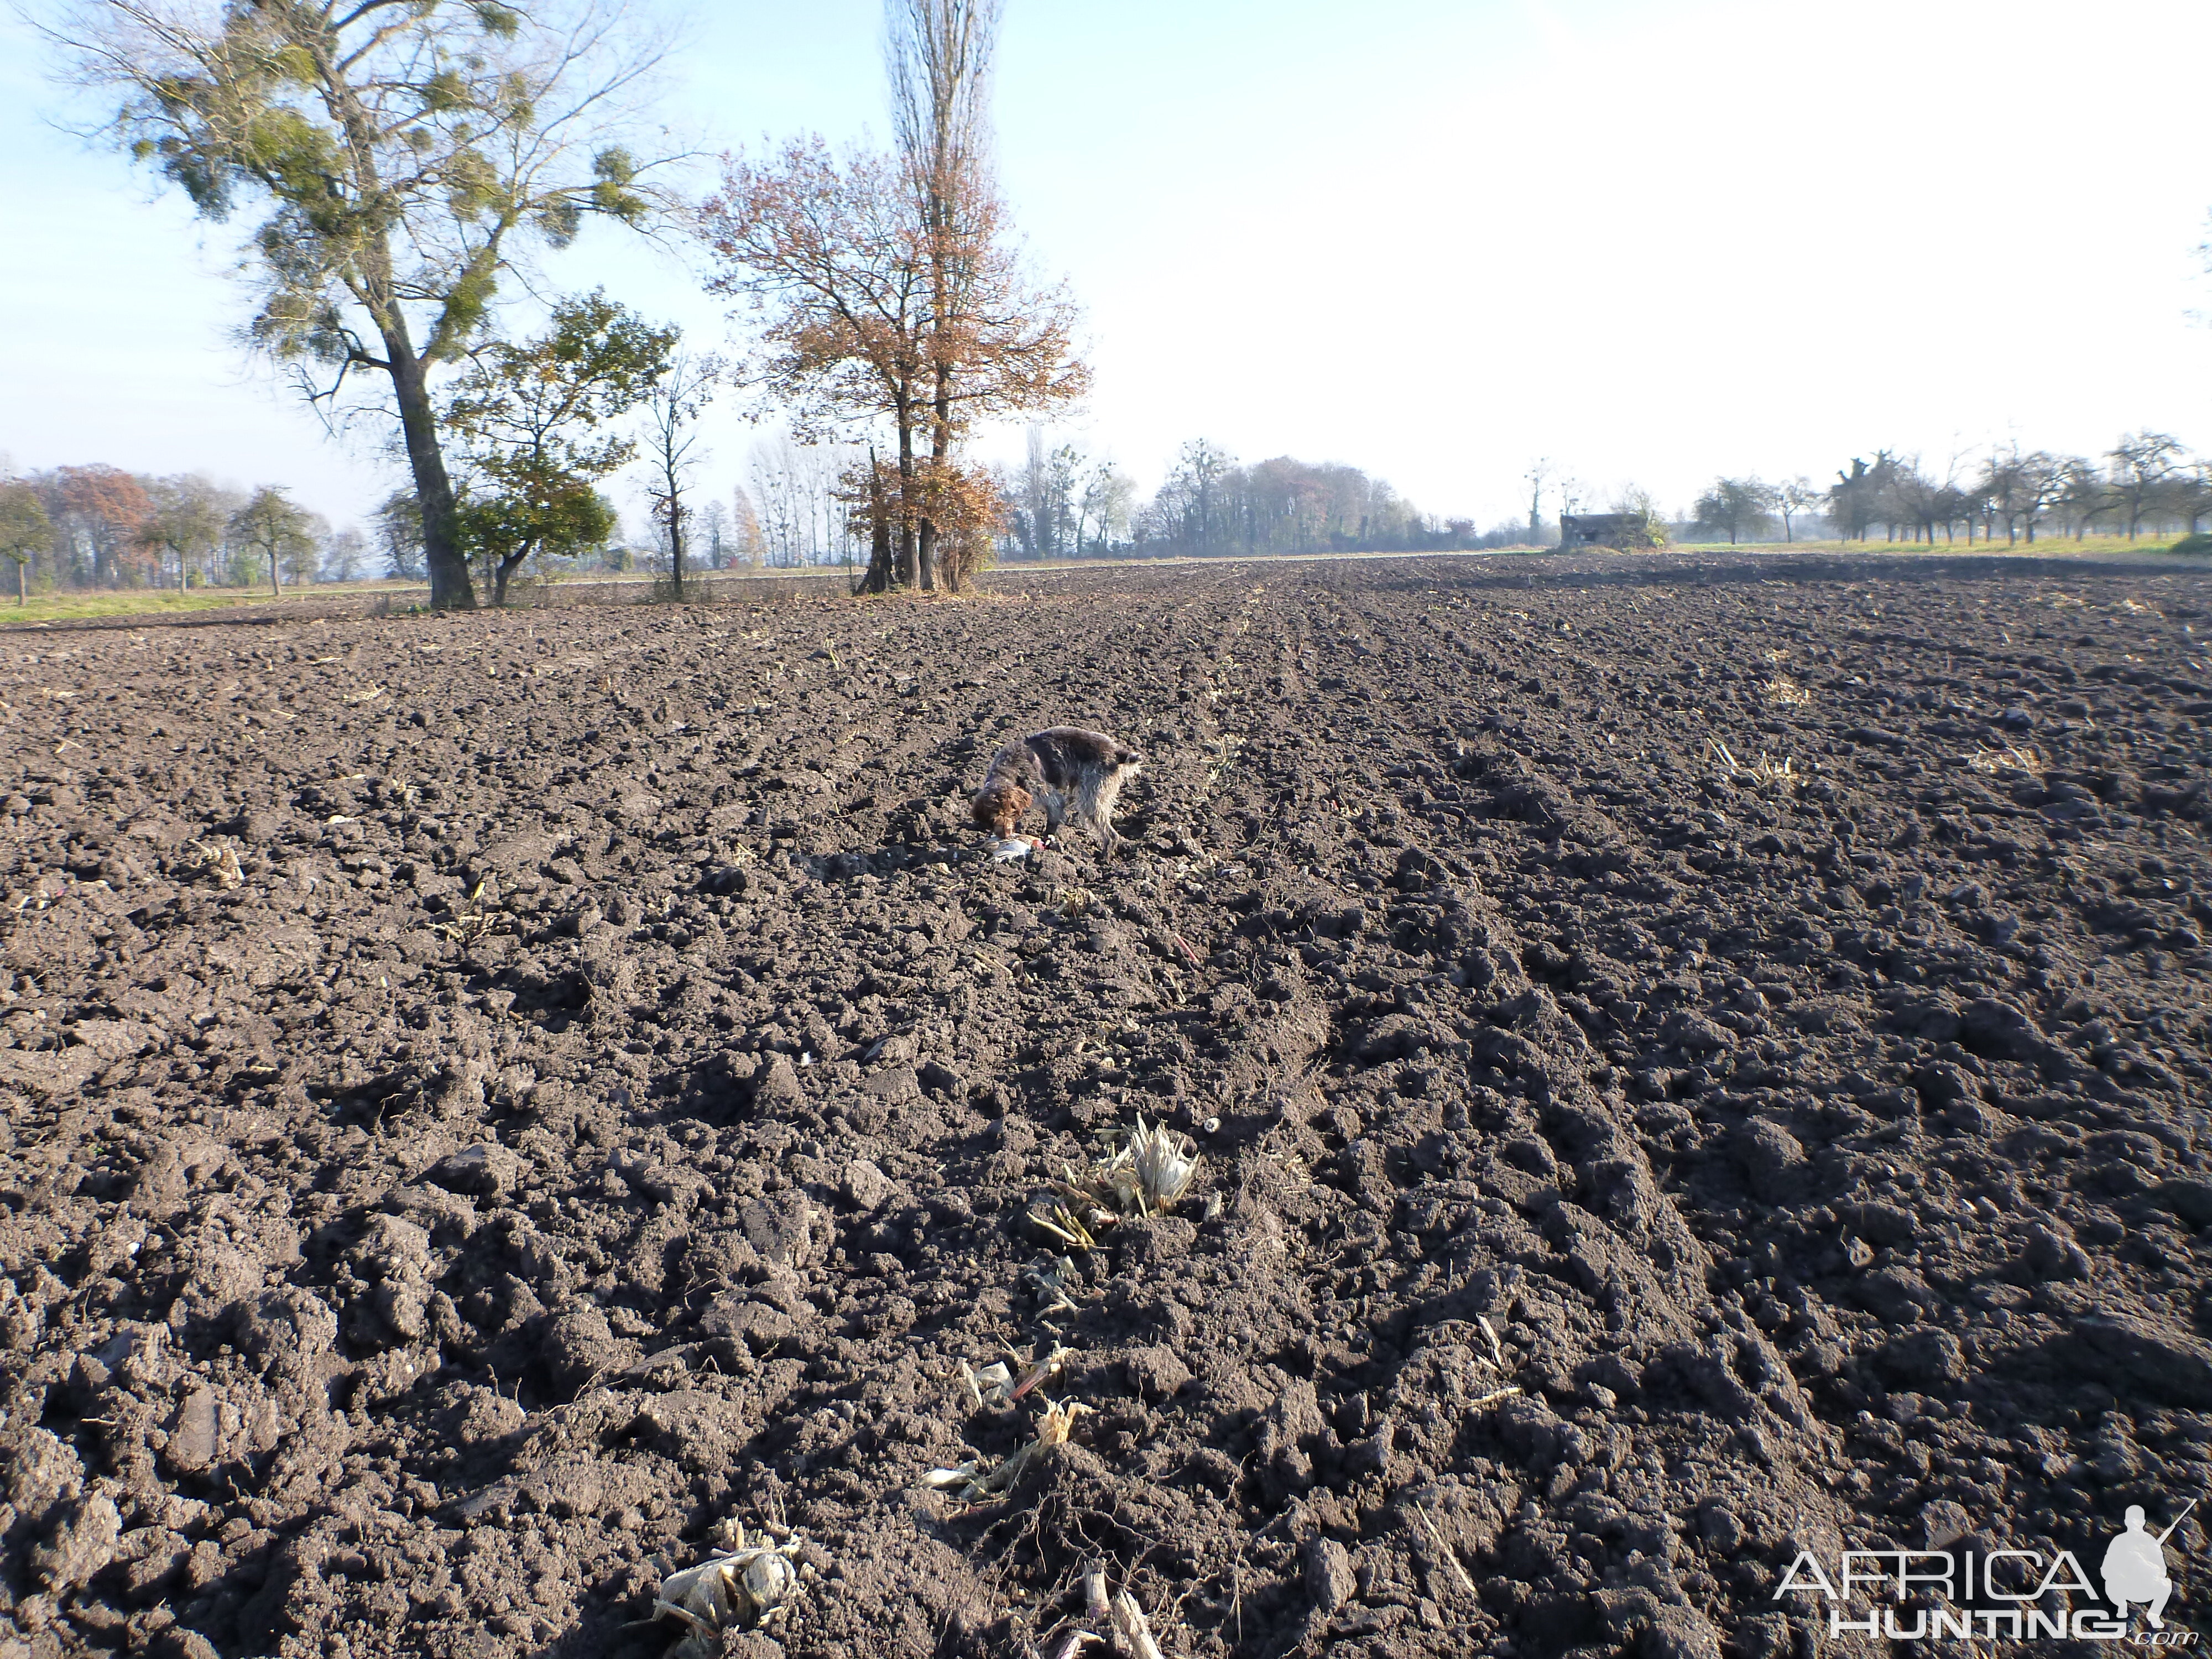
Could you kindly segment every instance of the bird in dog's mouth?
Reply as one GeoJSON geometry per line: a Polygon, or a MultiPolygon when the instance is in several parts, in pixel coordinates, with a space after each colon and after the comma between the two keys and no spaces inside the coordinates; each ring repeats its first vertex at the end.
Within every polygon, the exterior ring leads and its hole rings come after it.
{"type": "Polygon", "coordinates": [[[1111,853],[1121,842],[1110,823],[1118,790],[1141,763],[1141,754],[1106,734],[1082,728],[1061,726],[1048,729],[1006,745],[995,757],[985,781],[971,801],[971,816],[977,827],[993,834],[993,857],[1008,861],[1026,856],[1033,845],[1013,833],[1033,803],[1044,806],[1048,836],[1056,835],[1068,816],[1080,819],[1093,835],[1102,853],[1111,853]]]}

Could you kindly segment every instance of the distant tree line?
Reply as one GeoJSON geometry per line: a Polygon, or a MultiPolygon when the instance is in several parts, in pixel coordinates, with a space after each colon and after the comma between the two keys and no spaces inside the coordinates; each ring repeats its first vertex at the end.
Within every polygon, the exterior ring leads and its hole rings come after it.
{"type": "Polygon", "coordinates": [[[1682,526],[1687,534],[1741,541],[1794,540],[1816,525],[1834,538],[1868,542],[1878,530],[1887,543],[2032,543],[2051,532],[2080,540],[2094,532],[2128,538],[2198,533],[2212,512],[2212,459],[2193,455],[2172,435],[2148,430],[2124,435],[2096,459],[2007,445],[1978,457],[1955,459],[1939,472],[1916,456],[1887,450],[1854,459],[1826,484],[1802,477],[1775,485],[1755,477],[1719,477],[1698,498],[1682,526]]]}
{"type": "Polygon", "coordinates": [[[1285,456],[1243,465],[1218,444],[1200,439],[1183,445],[1165,480],[1148,501],[1139,503],[1135,484],[1111,462],[1088,458],[1073,443],[1050,447],[1041,432],[1032,430],[1024,465],[999,473],[1002,557],[1028,559],[1083,556],[1235,556],[1474,547],[1482,543],[1471,520],[1430,520],[1400,496],[1388,483],[1346,464],[1306,462],[1285,456]]]}
{"type": "Polygon", "coordinates": [[[274,592],[314,581],[348,581],[369,574],[373,559],[368,539],[357,528],[333,529],[323,518],[293,501],[283,486],[267,484],[246,490],[195,474],[154,477],[96,464],[57,467],[16,476],[0,471],[0,574],[18,597],[58,588],[152,589],[264,586],[274,592]]]}

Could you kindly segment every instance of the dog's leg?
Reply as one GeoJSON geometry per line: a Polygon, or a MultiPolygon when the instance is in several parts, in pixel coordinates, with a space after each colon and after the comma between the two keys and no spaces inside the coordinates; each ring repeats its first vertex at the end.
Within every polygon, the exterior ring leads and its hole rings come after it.
{"type": "Polygon", "coordinates": [[[1063,797],[1056,791],[1047,791],[1043,797],[1047,819],[1047,836],[1050,837],[1057,836],[1065,819],[1066,804],[1063,797]]]}

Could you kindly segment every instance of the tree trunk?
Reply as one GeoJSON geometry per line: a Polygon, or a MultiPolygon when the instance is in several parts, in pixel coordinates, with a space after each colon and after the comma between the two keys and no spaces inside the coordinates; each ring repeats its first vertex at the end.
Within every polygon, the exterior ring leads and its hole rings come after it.
{"type": "MultiPolygon", "coordinates": [[[[952,463],[951,378],[949,368],[940,358],[935,369],[933,413],[931,467],[933,482],[940,491],[945,484],[944,470],[952,463]]],[[[920,559],[924,586],[928,588],[939,574],[936,555],[938,532],[935,522],[925,520],[920,559]]],[[[959,592],[959,574],[955,559],[943,570],[944,586],[948,592],[959,592]]]]}
{"type": "Polygon", "coordinates": [[[478,604],[465,556],[458,544],[456,499],[439,442],[434,413],[428,390],[426,368],[404,337],[387,333],[386,341],[407,455],[421,510],[423,548],[433,609],[474,610],[478,604]]]}
{"type": "Polygon", "coordinates": [[[880,594],[890,591],[894,578],[892,538],[889,520],[878,517],[872,524],[871,536],[871,557],[860,589],[863,592],[880,594]]]}
{"type": "Polygon", "coordinates": [[[669,497],[668,517],[672,560],[672,570],[676,599],[680,603],[684,599],[684,556],[679,483],[672,469],[668,480],[669,497]]]}
{"type": "Polygon", "coordinates": [[[15,561],[17,580],[19,608],[27,605],[27,562],[19,558],[15,561]]]}
{"type": "Polygon", "coordinates": [[[898,586],[910,589],[918,586],[918,554],[916,528],[912,510],[915,464],[911,423],[902,413],[898,434],[900,449],[898,462],[901,490],[897,550],[896,579],[898,586]]]}
{"type": "Polygon", "coordinates": [[[523,550],[500,561],[495,568],[494,579],[495,582],[494,607],[503,609],[506,605],[511,574],[526,559],[531,549],[526,543],[523,550]]]}
{"type": "Polygon", "coordinates": [[[872,444],[869,449],[869,487],[872,556],[858,592],[879,594],[888,592],[894,579],[892,539],[886,501],[883,491],[878,457],[872,444]]]}

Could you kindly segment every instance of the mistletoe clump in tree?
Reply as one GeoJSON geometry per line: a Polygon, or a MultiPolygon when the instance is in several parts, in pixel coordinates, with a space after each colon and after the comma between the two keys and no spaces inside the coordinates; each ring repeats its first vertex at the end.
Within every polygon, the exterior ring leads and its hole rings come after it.
{"type": "Polygon", "coordinates": [[[590,215],[641,224],[658,205],[622,135],[631,124],[655,54],[630,47],[620,4],[563,0],[527,12],[489,0],[258,0],[214,9],[180,0],[82,0],[54,32],[87,84],[121,96],[109,130],[184,190],[204,216],[223,221],[249,201],[266,212],[246,247],[262,300],[249,331],[255,344],[301,368],[303,387],[328,408],[354,374],[370,376],[396,426],[413,477],[434,606],[471,608],[475,603],[431,379],[436,368],[458,362],[484,331],[501,280],[533,246],[565,246],[590,215]]]}

